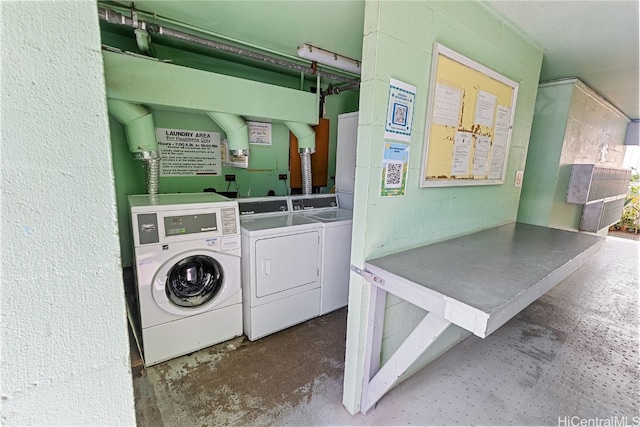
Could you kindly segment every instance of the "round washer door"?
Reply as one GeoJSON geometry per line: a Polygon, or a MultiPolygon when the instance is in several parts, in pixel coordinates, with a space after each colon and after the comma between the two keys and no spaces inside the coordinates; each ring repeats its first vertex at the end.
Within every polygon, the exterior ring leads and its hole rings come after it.
{"type": "Polygon", "coordinates": [[[239,278],[235,278],[240,275],[240,263],[238,257],[215,253],[204,253],[200,250],[192,253],[187,252],[179,255],[166,262],[157,272],[152,291],[155,302],[164,310],[170,313],[182,315],[193,315],[209,310],[235,293],[240,287],[235,285],[239,278]]]}

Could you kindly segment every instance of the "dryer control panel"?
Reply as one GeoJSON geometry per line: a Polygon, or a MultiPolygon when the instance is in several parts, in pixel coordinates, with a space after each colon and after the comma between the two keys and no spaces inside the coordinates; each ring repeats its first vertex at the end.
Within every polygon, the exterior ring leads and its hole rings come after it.
{"type": "Polygon", "coordinates": [[[337,196],[334,194],[323,194],[321,195],[295,196],[290,197],[291,209],[294,212],[302,210],[329,208],[337,208],[338,206],[337,196]]]}

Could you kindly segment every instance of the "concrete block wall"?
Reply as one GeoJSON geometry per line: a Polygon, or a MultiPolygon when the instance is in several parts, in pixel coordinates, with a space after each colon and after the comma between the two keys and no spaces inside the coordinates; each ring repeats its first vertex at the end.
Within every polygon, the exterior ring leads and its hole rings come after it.
{"type": "Polygon", "coordinates": [[[2,425],[135,425],[135,417],[124,296],[122,285],[113,176],[96,2],[74,2],[0,2],[2,88],[0,92],[2,125],[2,273],[1,287],[2,425]]]}
{"type": "MultiPolygon", "coordinates": [[[[365,4],[362,76],[355,189],[352,264],[361,267],[364,261],[414,247],[447,239],[515,221],[520,197],[520,188],[514,186],[515,172],[524,169],[542,59],[542,51],[479,2],[436,2],[424,1],[402,2],[370,1],[365,4]],[[420,188],[419,183],[423,149],[433,45],[436,41],[520,83],[511,145],[504,185],[469,187],[420,188]],[[390,77],[417,86],[406,195],[402,197],[379,198],[382,167],[384,126],[390,77]]],[[[361,391],[364,329],[363,324],[367,314],[369,285],[353,272],[351,278],[344,394],[343,402],[349,411],[358,413],[361,391]]],[[[383,363],[424,315],[423,311],[392,296],[387,298],[382,354],[383,363]]],[[[460,329],[452,329],[409,373],[415,371],[469,335],[460,329]]]]}

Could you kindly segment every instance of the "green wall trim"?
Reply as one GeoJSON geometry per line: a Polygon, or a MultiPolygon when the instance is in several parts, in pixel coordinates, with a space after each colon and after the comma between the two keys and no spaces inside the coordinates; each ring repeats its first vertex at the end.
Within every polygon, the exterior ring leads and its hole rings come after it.
{"type": "Polygon", "coordinates": [[[318,110],[317,95],[292,89],[174,65],[133,56],[105,51],[103,53],[107,93],[107,97],[152,106],[160,106],[189,111],[218,111],[269,120],[301,122],[311,124],[318,124],[318,110]]]}

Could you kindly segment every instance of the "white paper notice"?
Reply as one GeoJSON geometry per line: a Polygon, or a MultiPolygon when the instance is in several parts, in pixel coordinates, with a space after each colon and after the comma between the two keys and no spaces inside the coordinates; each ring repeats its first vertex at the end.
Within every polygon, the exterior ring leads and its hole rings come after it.
{"type": "Polygon", "coordinates": [[[501,127],[507,129],[508,129],[510,120],[510,109],[507,107],[502,105],[498,105],[497,109],[496,120],[496,127],[501,127]]]}
{"type": "Polygon", "coordinates": [[[471,132],[456,132],[454,145],[454,149],[452,171],[452,175],[456,176],[461,175],[468,175],[469,171],[469,167],[471,147],[471,132]]]}
{"type": "Polygon", "coordinates": [[[167,176],[216,175],[221,175],[221,163],[220,134],[215,132],[177,129],[156,128],[156,135],[160,157],[160,176],[167,176]]]}
{"type": "Polygon", "coordinates": [[[497,96],[491,94],[487,92],[480,90],[478,96],[476,104],[475,115],[474,123],[491,128],[493,127],[493,121],[497,100],[497,96]]]}
{"type": "Polygon", "coordinates": [[[491,141],[491,137],[479,135],[476,137],[476,141],[474,153],[473,166],[473,174],[476,178],[487,174],[488,160],[491,141]]]}
{"type": "Polygon", "coordinates": [[[416,87],[407,83],[391,78],[389,86],[389,95],[387,111],[387,115],[385,123],[385,133],[384,138],[408,142],[411,140],[412,126],[416,93],[416,87]]]}
{"type": "Polygon", "coordinates": [[[502,178],[502,172],[503,168],[504,158],[505,151],[504,146],[494,144],[492,151],[491,158],[490,169],[488,179],[498,179],[502,178]]]}
{"type": "Polygon", "coordinates": [[[227,139],[222,139],[221,142],[222,162],[224,166],[234,167],[239,168],[248,168],[249,156],[245,155],[235,156],[229,152],[228,146],[227,139]]]}
{"type": "Polygon", "coordinates": [[[248,121],[246,122],[249,129],[249,144],[272,145],[272,127],[271,123],[256,122],[248,121]]]}
{"type": "Polygon", "coordinates": [[[461,101],[461,90],[441,83],[436,84],[432,121],[435,124],[457,127],[458,125],[459,116],[461,101]]]}
{"type": "Polygon", "coordinates": [[[500,179],[502,178],[505,159],[506,147],[508,139],[510,116],[510,108],[498,104],[496,118],[496,125],[494,131],[494,135],[488,179],[500,179]]]}

